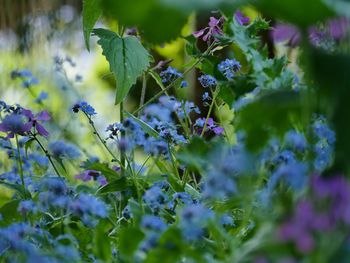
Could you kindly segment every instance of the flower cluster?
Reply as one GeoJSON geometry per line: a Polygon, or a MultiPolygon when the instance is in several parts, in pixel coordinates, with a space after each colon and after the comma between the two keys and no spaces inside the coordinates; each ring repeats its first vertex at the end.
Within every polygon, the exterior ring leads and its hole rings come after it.
{"type": "Polygon", "coordinates": [[[91,117],[92,116],[97,114],[94,108],[86,102],[84,101],[79,103],[78,103],[74,105],[72,109],[74,113],[80,112],[79,111],[79,110],[86,114],[87,115],[91,117]]]}
{"type": "MultiPolygon", "coordinates": [[[[174,68],[170,66],[168,68],[160,73],[160,76],[162,80],[162,84],[163,82],[166,86],[167,85],[174,83],[177,79],[181,79],[183,78],[183,74],[179,72],[174,68]]],[[[187,82],[186,81],[182,81],[181,83],[181,87],[185,87],[187,86],[187,82]]]]}
{"type": "Polygon", "coordinates": [[[215,78],[210,75],[203,75],[198,78],[198,79],[200,83],[203,86],[201,87],[208,88],[212,88],[216,86],[217,84],[217,82],[215,78]]]}
{"type": "Polygon", "coordinates": [[[232,80],[237,72],[241,69],[241,65],[237,60],[233,59],[225,59],[225,60],[219,63],[218,65],[218,69],[228,80],[232,80]]]}

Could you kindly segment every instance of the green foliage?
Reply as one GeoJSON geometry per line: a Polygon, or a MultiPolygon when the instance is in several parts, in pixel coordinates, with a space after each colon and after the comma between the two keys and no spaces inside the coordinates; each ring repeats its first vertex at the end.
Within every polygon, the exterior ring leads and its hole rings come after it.
{"type": "Polygon", "coordinates": [[[90,49],[90,37],[92,30],[96,23],[102,12],[101,5],[101,0],[84,0],[83,3],[83,11],[82,15],[83,19],[83,31],[85,42],[86,47],[89,51],[90,49]]]}
{"type": "Polygon", "coordinates": [[[350,127],[349,119],[350,113],[350,109],[348,105],[348,100],[350,96],[350,82],[349,78],[350,74],[350,58],[349,54],[340,53],[330,54],[320,50],[315,49],[311,49],[309,54],[310,56],[310,69],[312,74],[317,83],[317,89],[319,96],[321,110],[330,113],[337,136],[336,145],[336,162],[335,167],[337,170],[350,169],[348,158],[350,155],[350,139],[349,141],[350,127]]]}
{"type": "Polygon", "coordinates": [[[157,131],[150,126],[150,125],[128,112],[125,112],[125,115],[129,118],[130,118],[139,124],[142,128],[147,134],[156,138],[159,136],[157,131]]]}
{"type": "Polygon", "coordinates": [[[114,193],[120,191],[126,190],[128,186],[127,178],[123,177],[122,178],[110,181],[109,183],[99,188],[96,192],[97,195],[107,194],[110,193],[114,193]]]}
{"type": "Polygon", "coordinates": [[[247,134],[247,145],[251,150],[255,150],[259,149],[266,144],[267,140],[273,135],[280,137],[289,129],[293,128],[293,124],[299,124],[308,120],[311,116],[307,116],[307,112],[303,110],[303,103],[305,100],[304,94],[293,91],[280,90],[278,91],[267,91],[263,93],[253,102],[244,107],[237,116],[237,128],[245,130],[247,134]]]}
{"type": "Polygon", "coordinates": [[[150,60],[150,56],[146,49],[141,44],[137,38],[133,36],[122,37],[111,31],[104,29],[94,29],[93,34],[99,37],[98,44],[103,48],[103,53],[110,65],[110,71],[113,72],[116,78],[116,97],[115,104],[118,104],[123,101],[129,92],[132,85],[136,83],[137,78],[149,67],[150,60]]]}
{"type": "Polygon", "coordinates": [[[108,222],[101,221],[97,227],[95,228],[94,235],[94,243],[93,241],[94,247],[94,251],[97,258],[105,262],[109,262],[111,258],[112,254],[111,247],[111,242],[108,236],[109,225],[108,222]]]}
{"type": "Polygon", "coordinates": [[[144,237],[144,235],[142,231],[137,228],[133,227],[128,227],[130,228],[122,228],[119,232],[119,241],[118,243],[120,252],[127,258],[132,261],[132,256],[133,254],[144,237]]]}
{"type": "Polygon", "coordinates": [[[305,28],[320,21],[322,21],[334,15],[334,12],[327,6],[323,0],[311,0],[307,1],[301,0],[286,1],[272,0],[262,0],[255,3],[262,11],[268,14],[273,17],[281,19],[300,26],[305,28]]]}

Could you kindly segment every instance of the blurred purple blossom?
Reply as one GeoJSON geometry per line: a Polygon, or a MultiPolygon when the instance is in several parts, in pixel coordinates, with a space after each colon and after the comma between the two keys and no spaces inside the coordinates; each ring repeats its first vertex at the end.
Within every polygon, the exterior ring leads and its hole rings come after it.
{"type": "Polygon", "coordinates": [[[46,137],[47,135],[48,137],[49,133],[40,123],[41,122],[49,121],[51,118],[51,117],[47,111],[42,111],[35,115],[29,110],[27,109],[23,109],[23,115],[27,117],[28,118],[28,122],[25,125],[26,128],[25,129],[29,131],[30,130],[33,128],[35,128],[38,133],[39,134],[46,137]]]}
{"type": "Polygon", "coordinates": [[[240,11],[236,11],[234,15],[236,21],[241,25],[246,25],[250,23],[250,18],[243,15],[244,14],[240,11]]]}
{"type": "Polygon", "coordinates": [[[107,180],[106,179],[101,173],[101,172],[94,170],[87,170],[75,176],[76,179],[79,179],[85,182],[93,180],[97,180],[100,184],[101,185],[105,185],[107,184],[107,180]]]}
{"type": "Polygon", "coordinates": [[[325,178],[318,176],[314,176],[311,181],[311,187],[312,193],[311,198],[300,201],[297,205],[294,214],[288,221],[283,224],[279,230],[279,238],[284,241],[292,241],[300,252],[305,253],[311,252],[316,247],[316,241],[314,238],[314,233],[323,233],[343,224],[350,226],[350,209],[349,205],[350,201],[350,185],[344,177],[336,176],[325,178]]]}
{"type": "Polygon", "coordinates": [[[210,20],[208,24],[208,27],[206,27],[198,31],[193,32],[193,36],[196,38],[198,38],[202,37],[203,41],[208,42],[206,43],[211,43],[214,38],[215,41],[215,35],[223,35],[222,26],[225,19],[223,18],[225,17],[219,17],[221,18],[217,19],[214,17],[210,17],[210,20]]]}

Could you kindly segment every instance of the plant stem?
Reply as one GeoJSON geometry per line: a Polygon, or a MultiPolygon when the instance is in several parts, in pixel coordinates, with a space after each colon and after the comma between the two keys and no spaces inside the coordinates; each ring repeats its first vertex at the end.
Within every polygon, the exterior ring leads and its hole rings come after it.
{"type": "Polygon", "coordinates": [[[105,140],[103,140],[101,136],[97,130],[91,117],[84,112],[85,115],[88,119],[91,126],[93,130],[93,132],[97,137],[100,142],[101,142],[104,147],[112,157],[113,158],[112,162],[118,162],[120,165],[120,162],[116,156],[114,154],[109,148],[107,145],[105,140]]]}
{"type": "Polygon", "coordinates": [[[201,138],[204,135],[206,127],[207,127],[207,124],[212,111],[213,107],[215,103],[216,96],[217,96],[219,92],[218,93],[218,89],[216,90],[215,91],[215,92],[212,91],[213,96],[211,105],[210,105],[206,118],[203,128],[203,129],[200,136],[201,138]]]}
{"type": "MultiPolygon", "coordinates": [[[[170,83],[163,89],[155,95],[149,100],[136,110],[133,113],[133,115],[135,115],[142,110],[151,103],[153,102],[166,92],[172,87],[174,83],[180,79],[180,77],[179,77],[175,79],[170,83]]],[[[202,55],[201,53],[201,55],[193,65],[186,70],[184,71],[183,75],[185,75],[190,71],[197,65],[201,62],[203,58],[209,54],[214,46],[214,42],[215,43],[214,41],[202,55]]]]}
{"type": "Polygon", "coordinates": [[[16,144],[17,148],[18,166],[19,171],[22,185],[23,189],[24,198],[26,199],[26,189],[24,179],[22,164],[22,160],[21,156],[19,143],[18,138],[18,137],[19,136],[15,135],[16,144]]]}
{"type": "Polygon", "coordinates": [[[145,99],[147,84],[147,77],[145,73],[143,75],[142,83],[142,87],[140,99],[140,106],[138,107],[142,107],[144,103],[145,99]]]}
{"type": "MultiPolygon", "coordinates": [[[[125,153],[124,151],[121,151],[121,175],[124,176],[125,170],[125,153]]],[[[120,122],[123,123],[124,121],[124,102],[122,102],[124,101],[120,102],[120,122]]],[[[125,131],[121,132],[121,140],[124,140],[125,136],[125,132],[123,132],[125,131]]]]}
{"type": "Polygon", "coordinates": [[[39,146],[45,154],[52,166],[58,176],[61,177],[60,172],[59,174],[58,170],[53,161],[50,154],[49,153],[42,144],[36,136],[37,135],[33,135],[34,140],[38,143],[39,146]]]}

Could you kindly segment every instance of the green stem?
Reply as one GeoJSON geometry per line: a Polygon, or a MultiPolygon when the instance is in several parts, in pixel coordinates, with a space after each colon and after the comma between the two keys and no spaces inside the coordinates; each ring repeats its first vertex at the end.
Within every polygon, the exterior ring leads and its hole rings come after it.
{"type": "Polygon", "coordinates": [[[213,96],[211,105],[210,105],[206,118],[203,128],[203,129],[200,136],[201,138],[204,135],[206,127],[207,127],[207,124],[212,111],[213,107],[214,106],[216,97],[218,94],[219,93],[217,89],[215,92],[212,91],[213,96]]]}
{"type": "Polygon", "coordinates": [[[60,177],[61,177],[60,172],[59,174],[58,170],[53,161],[50,154],[49,153],[42,144],[39,140],[34,134],[33,136],[34,140],[38,143],[39,146],[42,150],[48,159],[50,163],[55,171],[56,174],[60,177]]]}
{"type": "MultiPolygon", "coordinates": [[[[125,170],[125,158],[126,160],[125,152],[123,151],[121,151],[121,175],[124,176],[125,170]]],[[[124,107],[124,103],[123,100],[120,104],[120,122],[123,123],[124,121],[124,111],[123,113],[124,107]]],[[[121,140],[124,140],[125,136],[125,132],[121,132],[121,140]]]]}
{"type": "MultiPolygon", "coordinates": [[[[155,95],[143,105],[133,112],[133,115],[136,115],[141,111],[147,106],[156,100],[162,95],[166,92],[172,87],[174,83],[180,79],[180,77],[179,77],[175,79],[170,83],[163,89],[155,95]]],[[[203,60],[204,57],[210,54],[211,51],[215,44],[215,42],[214,41],[202,55],[201,53],[201,55],[193,65],[186,70],[185,70],[183,74],[184,76],[190,71],[203,60]]]]}
{"type": "Polygon", "coordinates": [[[84,112],[85,116],[87,117],[92,128],[94,133],[98,139],[102,144],[107,151],[112,157],[112,162],[118,162],[120,165],[120,162],[116,156],[114,154],[109,148],[107,145],[106,141],[103,139],[97,130],[91,117],[84,112]]]}
{"type": "Polygon", "coordinates": [[[19,143],[18,138],[18,137],[19,136],[15,135],[16,144],[17,148],[18,162],[18,167],[20,175],[22,185],[23,189],[24,198],[26,199],[26,189],[24,179],[22,164],[22,160],[21,156],[19,143]]]}
{"type": "Polygon", "coordinates": [[[143,75],[142,83],[142,87],[140,99],[140,106],[138,107],[142,107],[144,103],[145,99],[147,84],[147,77],[145,73],[143,75]]]}

